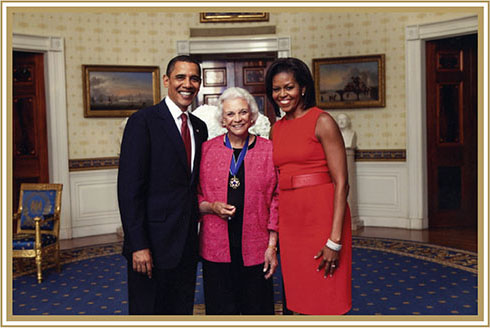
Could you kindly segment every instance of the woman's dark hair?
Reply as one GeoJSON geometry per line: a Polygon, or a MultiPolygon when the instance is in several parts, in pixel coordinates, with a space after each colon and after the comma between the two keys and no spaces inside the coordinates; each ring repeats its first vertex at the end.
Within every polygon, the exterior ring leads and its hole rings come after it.
{"type": "Polygon", "coordinates": [[[302,61],[296,58],[281,58],[274,61],[269,68],[266,75],[266,91],[268,99],[274,107],[276,113],[279,113],[279,108],[272,97],[272,82],[275,75],[285,72],[293,74],[294,78],[298,83],[301,88],[305,87],[305,93],[303,97],[305,108],[316,106],[316,102],[314,82],[310,71],[307,65],[302,61]]]}
{"type": "Polygon", "coordinates": [[[200,62],[196,59],[188,55],[180,55],[171,59],[167,66],[166,73],[167,76],[170,76],[175,67],[176,62],[184,62],[196,64],[198,68],[199,76],[200,78],[201,76],[201,69],[200,62]]]}

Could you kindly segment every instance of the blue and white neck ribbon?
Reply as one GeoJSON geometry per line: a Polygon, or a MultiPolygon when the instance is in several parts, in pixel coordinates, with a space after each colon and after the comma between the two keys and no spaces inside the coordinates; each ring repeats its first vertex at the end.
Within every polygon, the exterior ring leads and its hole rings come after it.
{"type": "MultiPolygon", "coordinates": [[[[236,159],[234,154],[233,153],[232,159],[230,163],[230,173],[232,176],[230,179],[229,185],[234,189],[236,189],[240,186],[240,182],[238,178],[236,176],[244,160],[246,154],[248,150],[249,143],[249,139],[250,135],[248,135],[245,142],[244,146],[241,151],[238,157],[238,159],[236,159]]],[[[227,148],[233,149],[230,142],[228,135],[226,133],[225,138],[225,144],[227,148]]]]}

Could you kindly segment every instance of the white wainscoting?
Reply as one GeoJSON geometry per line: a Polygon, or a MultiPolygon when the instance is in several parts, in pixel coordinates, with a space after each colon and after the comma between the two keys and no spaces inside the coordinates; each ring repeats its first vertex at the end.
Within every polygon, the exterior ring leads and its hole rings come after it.
{"type": "Polygon", "coordinates": [[[391,227],[411,229],[421,229],[420,222],[412,222],[408,216],[407,170],[405,162],[356,162],[358,213],[363,226],[386,227],[391,227]]]}
{"type": "MultiPolygon", "coordinates": [[[[414,229],[422,229],[422,220],[410,219],[408,215],[408,185],[407,168],[405,162],[356,162],[357,186],[357,208],[362,226],[387,227],[414,229]]],[[[100,170],[73,172],[70,173],[71,190],[72,200],[71,206],[72,212],[72,232],[74,237],[90,236],[117,232],[117,228],[121,226],[117,200],[117,168],[107,170],[100,170]]]]}
{"type": "Polygon", "coordinates": [[[110,169],[106,170],[94,170],[88,171],[70,172],[71,191],[72,227],[72,233],[73,237],[90,236],[111,233],[115,233],[117,228],[121,226],[119,211],[117,200],[117,169],[110,169]]]}

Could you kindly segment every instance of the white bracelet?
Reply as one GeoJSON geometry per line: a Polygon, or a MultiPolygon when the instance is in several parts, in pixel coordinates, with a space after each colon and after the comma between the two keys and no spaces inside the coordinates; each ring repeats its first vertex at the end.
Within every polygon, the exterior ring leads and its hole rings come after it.
{"type": "Polygon", "coordinates": [[[341,244],[338,244],[329,239],[328,239],[326,244],[325,246],[332,250],[337,252],[341,250],[342,246],[341,244]]]}

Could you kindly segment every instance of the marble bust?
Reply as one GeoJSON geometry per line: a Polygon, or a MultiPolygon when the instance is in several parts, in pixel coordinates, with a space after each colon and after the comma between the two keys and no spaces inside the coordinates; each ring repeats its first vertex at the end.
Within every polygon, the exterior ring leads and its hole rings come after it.
{"type": "Polygon", "coordinates": [[[355,148],[356,146],[356,134],[353,130],[352,131],[350,118],[346,114],[342,113],[340,113],[337,117],[337,122],[343,137],[346,149],[347,148],[355,148]]]}

